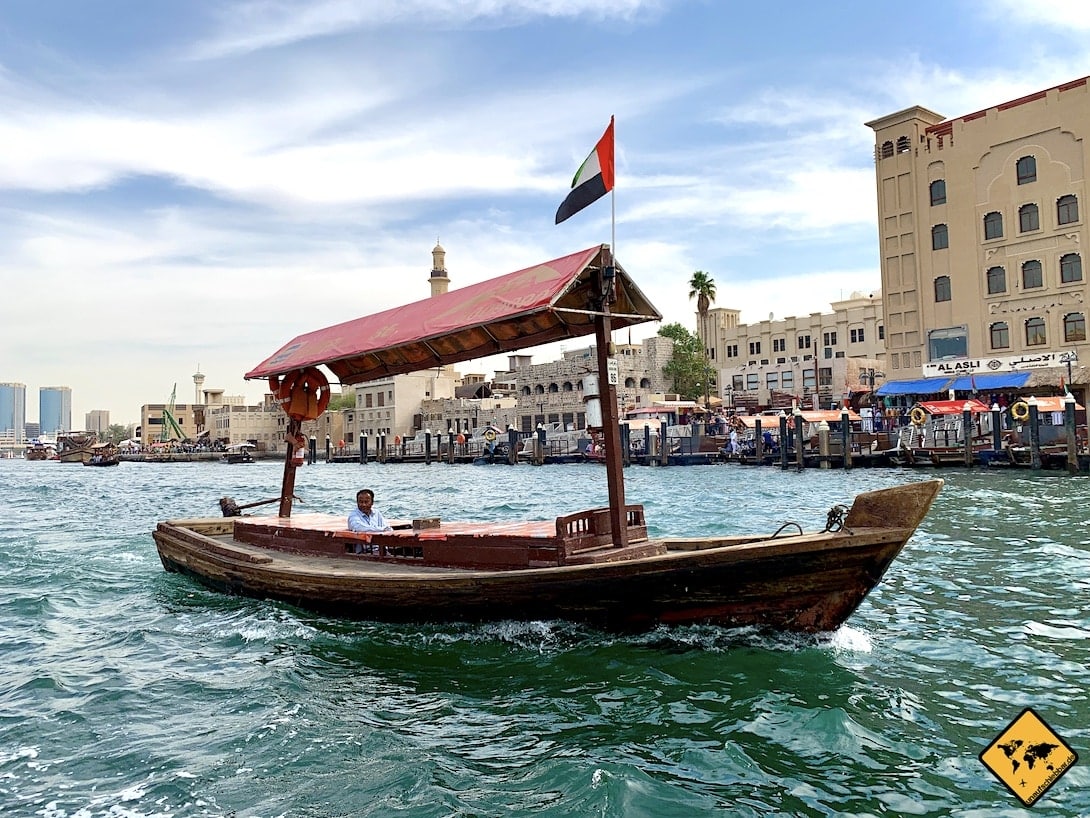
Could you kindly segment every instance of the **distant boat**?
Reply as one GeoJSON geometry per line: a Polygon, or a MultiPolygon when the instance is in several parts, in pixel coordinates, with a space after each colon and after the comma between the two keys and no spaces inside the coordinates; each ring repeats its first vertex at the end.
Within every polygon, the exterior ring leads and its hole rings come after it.
{"type": "Polygon", "coordinates": [[[28,442],[24,456],[26,460],[35,461],[57,460],[58,459],[56,446],[52,440],[44,437],[39,437],[28,442]]]}
{"type": "Polygon", "coordinates": [[[642,506],[625,502],[616,387],[610,380],[611,330],[638,323],[661,320],[661,316],[603,245],[414,303],[296,337],[245,376],[266,379],[289,418],[286,435],[292,446],[305,447],[302,423],[320,416],[329,382],[317,366],[326,366],[342,384],[355,384],[595,333],[597,352],[596,370],[583,376],[587,423],[601,435],[609,504],[535,521],[442,520],[432,517],[393,522],[393,531],[351,533],[342,514],[291,514],[299,456],[285,456],[280,496],[278,515],[179,519],[160,522],[153,534],[163,567],[228,593],[279,600],[329,614],[378,620],[431,622],[564,619],[624,631],[685,624],[751,625],[801,632],[831,631],[842,625],[873,588],[921,522],[942,486],[942,480],[921,481],[858,495],[849,506],[834,506],[823,521],[825,529],[805,532],[795,523],[770,521],[766,533],[676,538],[650,535],[642,506]]]}
{"type": "Polygon", "coordinates": [[[91,448],[91,456],[82,464],[85,466],[102,467],[119,465],[120,461],[119,453],[117,448],[112,442],[95,443],[91,448]]]}
{"type": "Polygon", "coordinates": [[[97,442],[97,436],[94,432],[80,431],[59,434],[57,439],[58,445],[58,454],[60,461],[68,463],[86,463],[91,457],[93,453],[92,448],[97,442]]]}
{"type": "Polygon", "coordinates": [[[222,461],[230,464],[251,463],[255,462],[251,452],[254,447],[252,443],[246,442],[245,443],[231,444],[226,447],[222,457],[222,461]]]}

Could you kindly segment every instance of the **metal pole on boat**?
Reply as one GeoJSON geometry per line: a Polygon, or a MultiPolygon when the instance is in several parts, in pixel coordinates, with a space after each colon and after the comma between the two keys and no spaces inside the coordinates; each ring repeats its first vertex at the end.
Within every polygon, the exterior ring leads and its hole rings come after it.
{"type": "Polygon", "coordinates": [[[1064,409],[1064,420],[1067,448],[1067,469],[1070,474],[1076,474],[1079,470],[1077,451],[1075,408],[1076,402],[1074,396],[1068,391],[1063,399],[1064,409]]]}
{"type": "Polygon", "coordinates": [[[1030,440],[1031,468],[1038,471],[1041,467],[1040,437],[1039,422],[1039,411],[1038,402],[1035,396],[1030,396],[1027,402],[1029,410],[1030,440]]]}
{"type": "Polygon", "coordinates": [[[997,403],[993,403],[990,410],[991,418],[993,451],[998,452],[1002,450],[1001,431],[1001,409],[997,403]]]}
{"type": "Polygon", "coordinates": [[[627,521],[620,444],[620,434],[617,413],[616,374],[611,380],[610,355],[612,350],[610,306],[615,296],[614,291],[616,271],[611,249],[604,245],[599,256],[600,274],[593,277],[595,299],[598,303],[595,313],[595,331],[599,387],[604,393],[600,399],[602,415],[612,540],[615,547],[627,546],[627,521]]]}

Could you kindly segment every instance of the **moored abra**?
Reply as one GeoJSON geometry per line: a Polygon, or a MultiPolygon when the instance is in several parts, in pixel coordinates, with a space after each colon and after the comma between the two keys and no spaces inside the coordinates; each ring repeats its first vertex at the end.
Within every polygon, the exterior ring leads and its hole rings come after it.
{"type": "Polygon", "coordinates": [[[393,621],[446,621],[561,618],[624,630],[683,623],[752,624],[799,631],[835,629],[856,609],[919,525],[943,483],[935,479],[859,495],[849,509],[832,511],[824,530],[807,533],[785,525],[767,534],[692,538],[649,537],[642,505],[625,502],[615,386],[608,381],[611,329],[662,318],[603,245],[417,303],[300,336],[248,373],[247,378],[266,378],[290,419],[278,516],[186,519],[160,523],[153,535],[164,566],[226,592],[280,600],[326,613],[393,621]],[[358,534],[347,531],[344,516],[291,513],[298,451],[306,444],[300,426],[328,401],[328,383],[318,366],[328,367],[344,384],[352,384],[590,334],[597,336],[597,377],[585,381],[588,426],[601,435],[610,505],[542,521],[494,522],[422,520],[388,532],[358,534]]]}

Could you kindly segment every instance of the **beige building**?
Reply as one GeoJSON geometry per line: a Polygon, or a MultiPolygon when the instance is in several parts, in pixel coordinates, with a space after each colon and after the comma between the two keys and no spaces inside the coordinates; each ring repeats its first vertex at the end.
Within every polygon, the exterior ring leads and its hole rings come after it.
{"type": "Polygon", "coordinates": [[[100,438],[107,433],[110,423],[110,414],[108,410],[93,410],[85,414],[85,430],[96,433],[100,438]]]}
{"type": "Polygon", "coordinates": [[[1090,161],[1090,93],[1086,77],[951,120],[918,105],[866,123],[875,131],[875,159],[888,378],[902,380],[970,374],[981,388],[1059,387],[1060,378],[1085,386],[1086,376],[1075,364],[1086,341],[1087,287],[1081,248],[1088,246],[1085,173],[1090,161]]]}
{"type": "Polygon", "coordinates": [[[881,293],[865,294],[854,292],[848,299],[830,303],[834,312],[766,320],[751,324],[739,323],[740,312],[736,309],[714,308],[708,311],[708,320],[702,329],[711,336],[702,338],[716,371],[720,394],[726,407],[751,409],[790,406],[793,401],[805,407],[839,405],[854,394],[870,390],[885,377],[884,331],[881,293]]]}

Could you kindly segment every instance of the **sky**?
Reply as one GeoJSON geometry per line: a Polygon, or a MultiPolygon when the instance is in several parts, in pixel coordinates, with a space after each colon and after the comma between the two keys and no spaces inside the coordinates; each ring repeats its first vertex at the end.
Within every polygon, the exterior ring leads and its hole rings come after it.
{"type": "MultiPolygon", "coordinates": [[[[443,244],[452,290],[611,240],[614,206],[617,258],[665,318],[696,331],[688,284],[694,270],[706,271],[717,285],[714,306],[740,309],[745,323],[821,311],[852,293],[880,291],[871,120],[917,104],[951,118],[1090,74],[1090,4],[986,0],[922,0],[916,3],[749,3],[721,0],[193,0],[58,0],[4,3],[0,29],[0,381],[27,384],[27,420],[37,420],[39,387],[70,386],[75,427],[92,408],[109,410],[112,424],[137,422],[144,403],[192,402],[198,368],[208,387],[258,403],[267,385],[242,376],[296,335],[429,296],[432,246],[443,244]],[[578,167],[612,117],[616,117],[616,198],[602,199],[557,227],[553,219],[578,167]]],[[[459,371],[492,374],[502,358],[465,363],[459,371]]],[[[659,331],[660,323],[632,329],[635,341],[659,331]]],[[[557,357],[559,350],[543,350],[535,364],[557,357]]]]}

